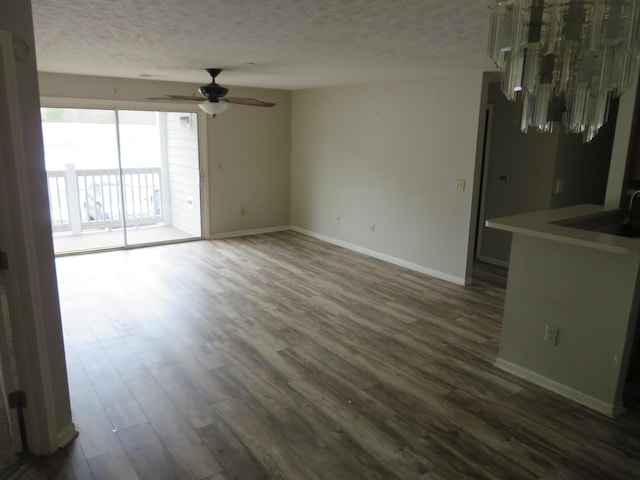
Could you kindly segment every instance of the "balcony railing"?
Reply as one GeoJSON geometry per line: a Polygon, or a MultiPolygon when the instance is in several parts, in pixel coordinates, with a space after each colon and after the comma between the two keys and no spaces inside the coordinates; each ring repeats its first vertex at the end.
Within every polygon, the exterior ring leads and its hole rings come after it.
{"type": "Polygon", "coordinates": [[[161,176],[161,168],[137,168],[76,170],[74,164],[67,164],[65,170],[55,170],[47,171],[52,228],[55,233],[69,231],[76,234],[89,230],[121,228],[124,220],[127,228],[163,223],[161,176]]]}

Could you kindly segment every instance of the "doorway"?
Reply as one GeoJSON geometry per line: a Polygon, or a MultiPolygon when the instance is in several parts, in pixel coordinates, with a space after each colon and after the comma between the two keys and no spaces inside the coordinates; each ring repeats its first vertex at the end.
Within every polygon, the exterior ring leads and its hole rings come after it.
{"type": "Polygon", "coordinates": [[[487,116],[485,149],[483,159],[483,171],[476,240],[475,261],[507,269],[509,264],[511,233],[485,227],[485,220],[506,216],[585,203],[600,204],[604,203],[615,130],[618,105],[617,99],[612,100],[608,121],[590,143],[583,143],[581,135],[566,133],[560,125],[550,133],[539,133],[532,128],[527,134],[521,132],[519,123],[520,113],[518,103],[508,101],[501,91],[499,83],[490,83],[488,87],[488,103],[490,115],[487,116]]]}
{"type": "Polygon", "coordinates": [[[196,113],[110,109],[55,108],[44,107],[41,112],[51,219],[55,254],[65,254],[180,241],[202,238],[201,183],[197,117],[196,113]]]}

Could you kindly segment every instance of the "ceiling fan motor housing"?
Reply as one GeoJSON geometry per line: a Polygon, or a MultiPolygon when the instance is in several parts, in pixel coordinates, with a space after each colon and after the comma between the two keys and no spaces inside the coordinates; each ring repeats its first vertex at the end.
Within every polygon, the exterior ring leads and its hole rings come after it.
{"type": "Polygon", "coordinates": [[[203,102],[198,106],[207,113],[214,116],[224,111],[231,103],[251,106],[266,107],[273,107],[276,103],[261,101],[253,98],[237,97],[224,98],[228,94],[228,89],[217,84],[215,80],[217,76],[222,70],[217,68],[206,69],[212,79],[211,83],[199,87],[198,91],[205,101],[196,96],[174,95],[166,95],[162,97],[149,98],[148,100],[164,100],[187,101],[196,101],[203,102]]]}
{"type": "Polygon", "coordinates": [[[198,89],[201,95],[205,97],[208,101],[215,102],[224,97],[228,93],[228,89],[217,84],[214,82],[209,84],[201,86],[198,89]]]}

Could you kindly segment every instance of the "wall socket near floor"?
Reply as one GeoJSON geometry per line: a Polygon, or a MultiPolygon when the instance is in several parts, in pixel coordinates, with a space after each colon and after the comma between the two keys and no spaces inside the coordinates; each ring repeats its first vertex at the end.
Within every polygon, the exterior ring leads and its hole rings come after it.
{"type": "Polygon", "coordinates": [[[373,222],[370,226],[370,229],[371,233],[375,233],[376,226],[373,222]]]}
{"type": "Polygon", "coordinates": [[[240,216],[244,217],[245,215],[246,217],[246,210],[245,208],[241,208],[240,212],[240,216]]]}
{"type": "Polygon", "coordinates": [[[463,179],[456,179],[455,182],[454,187],[455,191],[463,192],[465,189],[465,180],[463,179]]]}
{"type": "Polygon", "coordinates": [[[557,345],[558,342],[559,328],[555,326],[547,324],[545,328],[544,341],[546,343],[552,344],[553,345],[557,345]]]}

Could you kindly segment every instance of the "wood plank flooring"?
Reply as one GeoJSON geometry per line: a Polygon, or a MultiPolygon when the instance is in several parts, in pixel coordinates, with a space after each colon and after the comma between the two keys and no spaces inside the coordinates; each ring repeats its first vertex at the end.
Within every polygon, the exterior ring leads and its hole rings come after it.
{"type": "Polygon", "coordinates": [[[462,288],[289,231],[266,235],[61,258],[57,260],[73,415],[81,436],[54,456],[36,460],[22,479],[164,479],[254,480],[376,479],[385,480],[485,478],[640,479],[640,416],[632,410],[614,421],[494,368],[500,331],[504,290],[485,283],[462,288]]]}

